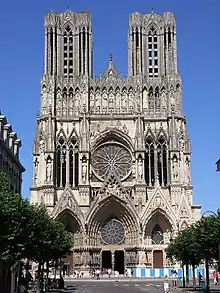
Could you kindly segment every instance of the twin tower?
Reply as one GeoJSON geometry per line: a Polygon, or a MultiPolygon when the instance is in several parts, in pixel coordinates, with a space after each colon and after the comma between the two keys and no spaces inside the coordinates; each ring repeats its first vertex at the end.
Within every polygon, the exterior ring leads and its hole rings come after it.
{"type": "MultiPolygon", "coordinates": [[[[58,76],[62,76],[66,78],[75,78],[81,76],[93,77],[93,62],[92,39],[92,23],[91,16],[88,12],[74,13],[68,11],[60,14],[52,12],[48,13],[45,19],[45,66],[44,73],[49,75],[58,76]]],[[[129,21],[128,44],[128,76],[135,76],[139,75],[148,78],[163,78],[177,74],[176,30],[176,24],[175,19],[172,13],[165,13],[161,16],[157,15],[153,13],[145,15],[138,13],[133,13],[130,17],[129,21]]]]}

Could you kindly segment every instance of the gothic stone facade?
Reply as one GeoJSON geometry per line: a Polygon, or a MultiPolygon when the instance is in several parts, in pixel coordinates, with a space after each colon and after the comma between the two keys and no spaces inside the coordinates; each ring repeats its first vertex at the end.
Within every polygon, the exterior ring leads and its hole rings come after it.
{"type": "Polygon", "coordinates": [[[102,257],[105,251],[111,252],[112,263],[114,267],[114,257],[120,249],[124,255],[123,262],[126,267],[140,266],[163,267],[168,266],[164,249],[172,236],[198,219],[200,214],[200,206],[193,205],[190,171],[190,142],[187,131],[186,119],[182,111],[181,78],[177,70],[176,21],[172,13],[165,13],[161,16],[153,13],[144,15],[137,13],[131,15],[129,21],[128,46],[128,74],[126,78],[122,78],[115,67],[111,55],[107,68],[101,77],[92,77],[92,27],[90,14],[86,12],[78,13],[67,11],[61,14],[50,12],[45,19],[45,62],[44,73],[41,80],[41,97],[40,114],[37,122],[33,153],[34,176],[31,191],[31,203],[45,203],[52,216],[61,218],[72,236],[74,253],[71,259],[74,267],[96,268],[105,266],[106,258],[102,257]]]}
{"type": "Polygon", "coordinates": [[[9,178],[10,189],[17,193],[21,194],[22,174],[25,170],[21,164],[19,158],[19,150],[21,146],[21,140],[17,136],[16,132],[13,132],[12,125],[7,123],[7,119],[5,115],[3,115],[0,110],[0,172],[8,174],[9,178]]]}

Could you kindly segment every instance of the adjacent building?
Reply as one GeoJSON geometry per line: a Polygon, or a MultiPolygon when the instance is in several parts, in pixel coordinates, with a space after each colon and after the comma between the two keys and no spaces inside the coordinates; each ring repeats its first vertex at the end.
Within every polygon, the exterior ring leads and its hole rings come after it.
{"type": "Polygon", "coordinates": [[[73,254],[69,259],[70,269],[83,269],[88,270],[108,268],[124,273],[125,268],[143,268],[137,272],[149,272],[149,268],[168,268],[169,264],[166,258],[165,249],[171,238],[199,218],[201,207],[193,204],[190,163],[191,159],[190,139],[188,135],[186,118],[182,110],[182,86],[177,64],[176,23],[174,15],[168,11],[162,15],[133,13],[129,18],[128,39],[128,73],[125,79],[118,72],[111,55],[106,69],[100,77],[93,76],[92,23],[91,16],[88,12],[76,13],[67,11],[63,13],[49,12],[45,18],[45,34],[44,73],[41,79],[41,93],[40,114],[37,120],[33,154],[34,175],[31,196],[31,203],[44,203],[53,217],[59,217],[65,224],[73,239],[73,254]]]}
{"type": "Polygon", "coordinates": [[[13,131],[11,124],[8,124],[7,119],[0,111],[0,172],[8,173],[9,179],[10,189],[17,193],[21,194],[22,174],[25,170],[21,163],[19,159],[19,152],[21,145],[21,140],[17,136],[16,132],[13,131]]]}

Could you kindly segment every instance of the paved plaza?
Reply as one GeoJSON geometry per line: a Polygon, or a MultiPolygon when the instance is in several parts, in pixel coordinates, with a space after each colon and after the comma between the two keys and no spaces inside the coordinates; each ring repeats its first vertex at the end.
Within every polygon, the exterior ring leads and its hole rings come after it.
{"type": "Polygon", "coordinates": [[[119,280],[118,282],[115,280],[106,281],[101,280],[81,281],[72,280],[74,281],[69,281],[65,282],[67,287],[68,288],[64,291],[66,292],[77,293],[99,293],[97,292],[104,293],[109,293],[130,292],[134,293],[138,292],[157,293],[163,292],[163,281],[161,280],[156,281],[148,280],[141,281],[139,280],[119,280]]]}

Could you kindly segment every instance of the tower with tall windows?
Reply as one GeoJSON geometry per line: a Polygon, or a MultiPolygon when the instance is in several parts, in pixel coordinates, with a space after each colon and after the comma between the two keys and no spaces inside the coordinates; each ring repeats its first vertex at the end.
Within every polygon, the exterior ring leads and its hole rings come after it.
{"type": "Polygon", "coordinates": [[[190,169],[190,142],[187,130],[186,119],[182,111],[182,93],[181,78],[177,69],[176,22],[172,13],[166,13],[162,15],[133,13],[129,20],[128,45],[128,74],[126,78],[121,77],[114,65],[112,55],[104,72],[100,77],[93,76],[92,61],[92,27],[91,16],[88,12],[74,13],[69,10],[63,13],[49,12],[45,19],[45,46],[44,73],[41,79],[41,94],[40,113],[37,121],[33,152],[33,184],[31,190],[31,203],[44,203],[53,217],[58,217],[65,225],[73,239],[73,254],[68,257],[68,273],[75,269],[88,270],[108,268],[124,273],[125,268],[132,269],[138,276],[141,267],[148,274],[148,269],[170,268],[165,253],[166,246],[179,230],[183,229],[199,218],[201,207],[193,205],[190,169]]]}

